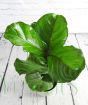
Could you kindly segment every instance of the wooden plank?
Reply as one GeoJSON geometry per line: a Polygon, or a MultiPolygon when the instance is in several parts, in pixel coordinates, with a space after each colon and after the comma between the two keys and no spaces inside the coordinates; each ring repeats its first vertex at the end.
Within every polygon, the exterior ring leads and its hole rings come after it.
{"type": "Polygon", "coordinates": [[[64,15],[66,18],[68,22],[69,31],[70,33],[75,32],[83,32],[81,33],[86,32],[88,32],[87,28],[88,26],[88,1],[86,0],[58,0],[60,1],[56,0],[43,0],[45,1],[40,0],[34,1],[36,0],[30,0],[32,1],[27,0],[23,1],[25,0],[17,0],[13,1],[9,0],[3,0],[5,1],[0,1],[0,28],[3,32],[5,30],[6,26],[13,22],[18,21],[23,21],[29,23],[29,24],[34,21],[37,21],[37,19],[41,18],[39,17],[47,13],[53,12],[59,14],[64,15]]]}
{"type": "Polygon", "coordinates": [[[21,79],[21,78],[17,72],[15,70],[14,66],[14,62],[17,57],[21,59],[25,58],[26,55],[27,57],[27,53],[25,53],[23,52],[21,47],[14,47],[12,52],[11,56],[7,70],[4,81],[4,85],[3,83],[0,99],[0,104],[3,105],[7,105],[7,103],[10,105],[21,105],[21,99],[22,101],[21,97],[22,95],[23,81],[21,79]]]}
{"type": "Polygon", "coordinates": [[[77,42],[79,46],[82,50],[86,60],[86,64],[88,65],[88,34],[77,34],[76,37],[77,42]]]}
{"type": "MultiPolygon", "coordinates": [[[[27,90],[26,87],[23,84],[24,79],[22,79],[22,81],[20,76],[19,78],[19,76],[16,72],[13,65],[16,58],[17,57],[21,57],[19,58],[23,59],[25,55],[24,55],[19,47],[14,47],[13,52],[12,50],[12,55],[10,54],[11,46],[12,46],[9,42],[2,38],[1,42],[0,45],[1,43],[0,50],[1,54],[0,59],[1,59],[0,66],[1,64],[0,69],[1,69],[0,73],[0,77],[3,77],[5,69],[7,72],[5,76],[5,80],[3,80],[3,84],[1,85],[4,85],[0,88],[2,89],[0,97],[0,104],[5,105],[7,105],[8,102],[10,105],[18,104],[18,105],[22,103],[24,104],[26,101],[24,96],[23,101],[22,100],[22,91],[24,92],[23,94],[25,97],[29,92],[29,95],[28,100],[29,98],[34,100],[33,104],[34,103],[37,104],[35,103],[41,104],[41,102],[45,101],[44,99],[46,98],[40,98],[43,100],[40,100],[39,96],[36,95],[38,94],[30,92],[29,88],[27,86],[27,90]],[[25,92],[27,91],[28,88],[28,93],[25,96],[25,92]],[[8,56],[11,55],[11,58],[8,56]],[[32,98],[31,95],[31,94],[33,94],[32,98]],[[24,86],[24,90],[23,88],[24,86]]],[[[2,78],[0,78],[1,79],[0,82],[2,81],[2,78]]],[[[28,102],[32,105],[31,103],[33,102],[28,102]]],[[[26,82],[25,85],[27,85],[26,82]]],[[[24,78],[24,76],[22,77],[24,78]]]]}
{"type": "Polygon", "coordinates": [[[10,42],[9,42],[3,38],[1,38],[0,43],[0,91],[1,89],[1,85],[3,76],[5,72],[6,68],[8,66],[9,58],[10,60],[11,50],[12,46],[10,42]]]}
{"type": "Polygon", "coordinates": [[[66,83],[62,85],[64,86],[62,87],[61,88],[61,84],[58,83],[58,84],[56,88],[55,92],[52,92],[54,93],[49,96],[47,96],[47,105],[55,105],[53,104],[58,105],[69,105],[67,104],[72,105],[73,105],[71,94],[70,88],[69,87],[66,83]]]}
{"type": "Polygon", "coordinates": [[[25,81],[24,82],[24,89],[23,94],[22,105],[45,105],[45,97],[41,95],[38,94],[38,93],[31,91],[25,81]]]}
{"type": "Polygon", "coordinates": [[[16,71],[15,70],[14,65],[13,65],[16,58],[17,57],[21,59],[25,58],[25,57],[28,55],[24,53],[24,55],[21,48],[19,47],[14,47],[12,52],[11,56],[7,70],[7,71],[4,82],[2,88],[0,102],[0,104],[4,105],[8,105],[6,104],[9,103],[9,105],[22,105],[20,104],[24,105],[28,105],[26,104],[30,105],[34,104],[35,105],[46,105],[44,104],[45,102],[45,97],[38,96],[37,93],[33,93],[32,90],[31,92],[26,83],[23,84],[24,80],[24,75],[20,77],[16,71]]]}
{"type": "MultiPolygon", "coordinates": [[[[84,32],[88,33],[87,26],[88,28],[88,24],[84,24],[84,23],[88,23],[88,9],[70,9],[72,10],[68,9],[62,9],[56,8],[54,9],[52,5],[51,7],[53,8],[41,9],[43,8],[35,9],[37,8],[33,9],[35,8],[31,9],[20,9],[16,10],[12,9],[8,10],[9,9],[3,10],[1,10],[0,15],[0,24],[1,22],[0,27],[0,29],[3,31],[5,31],[6,26],[14,22],[19,21],[23,21],[30,24],[31,23],[34,21],[38,21],[36,20],[38,19],[43,15],[47,13],[51,13],[49,12],[60,14],[65,16],[67,20],[68,24],[68,28],[70,33],[74,33],[72,32],[79,33],[84,33],[84,32]],[[75,19],[75,23],[74,21],[75,19]],[[82,17],[79,17],[80,16],[82,17]]],[[[19,7],[21,7],[20,4],[19,7]]]]}
{"type": "Polygon", "coordinates": [[[75,105],[88,105],[88,91],[87,90],[88,86],[87,81],[88,83],[88,72],[86,68],[85,68],[80,75],[76,80],[72,82],[73,86],[74,86],[78,89],[77,90],[73,87],[72,86],[72,91],[75,102],[75,105]],[[77,91],[77,92],[76,93],[76,91],[77,91]]]}
{"type": "MultiPolygon", "coordinates": [[[[73,82],[75,86],[76,86],[78,90],[77,94],[74,94],[74,97],[77,105],[87,105],[88,103],[88,94],[87,90],[88,86],[88,71],[86,66],[84,70],[85,71],[83,71],[77,80],[73,82]]],[[[84,54],[87,66],[88,64],[88,58],[87,60],[88,56],[87,52],[88,50],[88,45],[87,47],[88,41],[87,42],[88,36],[88,34],[77,34],[76,36],[76,40],[78,44],[78,45],[82,50],[84,54]]],[[[74,93],[74,90],[73,91],[74,93]]]]}

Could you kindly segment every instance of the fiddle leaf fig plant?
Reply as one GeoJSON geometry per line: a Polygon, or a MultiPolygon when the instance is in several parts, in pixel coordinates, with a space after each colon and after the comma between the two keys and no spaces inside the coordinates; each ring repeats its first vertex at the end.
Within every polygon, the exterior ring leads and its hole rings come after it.
{"type": "Polygon", "coordinates": [[[82,52],[80,49],[76,48],[73,46],[65,46],[65,43],[68,36],[68,31],[67,22],[64,16],[55,14],[53,13],[48,13],[50,14],[46,14],[40,18],[37,22],[34,22],[31,24],[30,25],[23,22],[19,22],[13,23],[8,26],[7,27],[4,34],[4,37],[9,40],[12,44],[17,46],[21,46],[23,47],[23,51],[25,51],[30,54],[29,55],[26,60],[20,60],[18,57],[15,61],[14,65],[16,70],[20,75],[25,74],[25,79],[28,85],[31,89],[35,91],[44,92],[52,90],[57,84],[58,83],[62,83],[71,82],[71,81],[76,79],[84,68],[85,66],[85,60],[82,52]]]}

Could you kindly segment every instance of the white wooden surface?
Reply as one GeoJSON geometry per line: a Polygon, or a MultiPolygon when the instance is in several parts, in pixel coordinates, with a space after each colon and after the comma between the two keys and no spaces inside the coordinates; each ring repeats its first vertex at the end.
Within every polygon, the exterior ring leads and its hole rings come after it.
{"type": "Polygon", "coordinates": [[[56,88],[54,89],[50,95],[46,96],[42,96],[37,93],[32,92],[28,87],[24,80],[24,76],[21,76],[21,78],[15,70],[14,65],[13,65],[15,60],[17,57],[21,59],[25,59],[27,55],[28,54],[23,52],[21,47],[16,47],[11,45],[11,43],[10,43],[2,37],[0,40],[0,76],[0,105],[55,105],[88,105],[88,90],[87,92],[88,86],[88,72],[87,68],[88,62],[88,53],[87,55],[88,49],[88,34],[70,34],[67,40],[66,45],[73,45],[76,47],[80,47],[82,50],[84,54],[86,61],[86,66],[84,70],[78,78],[74,81],[72,81],[72,85],[70,84],[63,84],[63,86],[61,89],[61,84],[58,84],[56,88]],[[75,86],[76,87],[78,91],[76,92],[75,86]]]}
{"type": "Polygon", "coordinates": [[[0,32],[4,32],[5,29],[7,25],[13,22],[18,21],[23,21],[29,23],[34,22],[32,21],[37,21],[37,19],[41,18],[39,17],[49,12],[53,12],[59,14],[61,14],[65,16],[68,22],[69,32],[72,33],[87,33],[88,31],[88,0],[0,0],[0,32]]]}

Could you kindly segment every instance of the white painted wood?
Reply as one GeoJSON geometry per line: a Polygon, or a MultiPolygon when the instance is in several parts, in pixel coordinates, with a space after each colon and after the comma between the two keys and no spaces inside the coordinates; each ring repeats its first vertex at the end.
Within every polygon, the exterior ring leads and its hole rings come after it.
{"type": "Polygon", "coordinates": [[[78,46],[77,42],[75,38],[75,34],[68,34],[68,37],[65,44],[66,46],[70,45],[68,46],[72,45],[78,48],[78,46]]]}
{"type": "MultiPolygon", "coordinates": [[[[14,62],[17,57],[21,59],[24,59],[27,55],[28,54],[23,52],[21,47],[14,47],[13,49],[9,63],[9,65],[7,69],[7,71],[4,82],[3,84],[1,93],[0,98],[0,105],[9,105],[7,104],[12,105],[21,105],[22,102],[22,105],[45,105],[45,97],[42,97],[37,94],[38,93],[33,93],[29,88],[25,82],[23,87],[24,77],[25,76],[19,76],[17,72],[15,70],[14,66],[14,62]],[[22,96],[22,100],[21,101],[20,96],[22,96]]],[[[0,52],[2,50],[1,48],[0,52]]],[[[10,50],[9,48],[8,50],[10,50]]],[[[1,71],[0,73],[1,75],[1,71]]],[[[2,75],[3,77],[3,74],[2,75]]]]}
{"type": "Polygon", "coordinates": [[[14,66],[14,62],[17,57],[21,59],[26,58],[24,57],[28,54],[26,52],[25,54],[22,50],[22,48],[18,47],[14,47],[13,49],[9,63],[6,74],[3,86],[2,87],[0,102],[1,105],[9,105],[7,104],[12,105],[21,105],[21,101],[20,96],[22,95],[22,91],[23,85],[22,87],[22,82],[21,78],[15,70],[14,66]]]}
{"type": "Polygon", "coordinates": [[[40,95],[35,92],[31,91],[25,81],[24,82],[24,89],[23,94],[22,105],[45,105],[45,97],[40,95]]]}
{"type": "Polygon", "coordinates": [[[0,44],[0,83],[1,85],[2,78],[5,71],[6,66],[9,58],[9,56],[11,49],[12,46],[11,43],[6,40],[2,38],[1,37],[0,44]]]}
{"type": "MultiPolygon", "coordinates": [[[[88,69],[85,67],[85,70],[83,71],[83,75],[81,74],[82,75],[82,78],[79,79],[76,84],[77,84],[77,87],[78,87],[78,94],[77,94],[77,97],[80,97],[78,98],[79,100],[77,100],[77,103],[79,105],[83,104],[83,105],[87,105],[88,104],[88,92],[87,92],[87,88],[88,88],[88,69]],[[81,102],[79,100],[81,99],[81,102]],[[82,82],[80,82],[81,80],[82,82]],[[86,89],[85,88],[86,88],[86,89]]],[[[84,53],[85,59],[86,60],[86,63],[88,68],[88,55],[87,52],[88,52],[88,46],[87,46],[88,45],[88,41],[87,40],[88,39],[88,34],[81,34],[81,35],[80,34],[76,34],[76,39],[77,39],[79,46],[82,49],[83,53],[84,53]]],[[[76,98],[76,97],[75,98],[76,98]]],[[[76,100],[76,99],[75,99],[76,100]]]]}
{"type": "Polygon", "coordinates": [[[56,88],[55,93],[54,91],[51,95],[47,96],[48,101],[47,99],[48,103],[48,105],[55,105],[53,104],[58,105],[69,105],[67,104],[72,105],[73,105],[71,94],[69,86],[65,83],[65,85],[64,83],[62,87],[61,88],[61,84],[58,83],[57,87],[56,88]]]}
{"type": "MultiPolygon", "coordinates": [[[[15,5],[13,4],[18,5],[21,3],[24,7],[24,5],[31,5],[29,4],[33,5],[34,3],[34,6],[38,6],[36,5],[41,6],[45,6],[47,3],[47,5],[51,5],[55,7],[56,6],[57,8],[57,4],[60,9],[60,7],[63,8],[76,8],[74,7],[81,8],[85,7],[83,8],[87,7],[88,8],[86,5],[88,4],[88,1],[86,0],[43,0],[45,1],[38,0],[34,1],[36,0],[30,0],[32,1],[27,0],[23,1],[25,0],[20,0],[16,1],[18,0],[13,1],[9,0],[2,0],[4,1],[0,1],[1,3],[1,5],[6,5],[10,4],[15,5]]],[[[25,8],[27,8],[26,6],[25,8]]],[[[20,8],[20,7],[19,6],[19,8],[20,8]]]]}
{"type": "Polygon", "coordinates": [[[88,65],[88,34],[77,34],[76,37],[78,41],[79,45],[82,50],[86,60],[86,64],[88,65]]]}
{"type": "Polygon", "coordinates": [[[87,30],[88,24],[88,0],[14,0],[16,1],[12,0],[0,0],[0,28],[3,32],[5,30],[6,26],[13,22],[18,21],[23,21],[29,23],[29,24],[34,21],[37,21],[37,19],[41,18],[39,17],[47,13],[52,12],[63,15],[65,16],[68,22],[68,24],[69,32],[71,33],[75,32],[76,33],[81,33],[88,32],[88,28],[87,30]]]}
{"type": "Polygon", "coordinates": [[[79,79],[76,79],[73,83],[73,84],[77,89],[78,90],[76,94],[76,92],[75,88],[72,87],[73,94],[75,102],[76,105],[88,105],[88,90],[87,92],[88,84],[88,72],[86,68],[82,71],[82,72],[78,78],[79,79]]]}
{"type": "MultiPolygon", "coordinates": [[[[87,105],[88,103],[88,94],[87,90],[88,86],[88,72],[86,66],[85,68],[80,75],[76,80],[72,82],[73,86],[70,87],[72,87],[72,91],[74,99],[75,105],[87,105]],[[76,88],[75,90],[74,85],[76,87],[78,91],[77,92],[76,94],[76,88]]],[[[84,38],[86,42],[87,40],[87,34],[86,37],[82,34],[83,35],[77,35],[77,39],[76,41],[75,35],[71,35],[70,38],[70,42],[74,44],[73,45],[76,47],[79,47],[77,43],[77,40],[79,40],[79,43],[80,47],[85,54],[85,58],[87,58],[87,57],[86,53],[87,55],[86,51],[88,50],[84,51],[86,50],[83,50],[88,48],[84,45],[86,47],[82,47],[84,42],[83,40],[84,38]]]]}

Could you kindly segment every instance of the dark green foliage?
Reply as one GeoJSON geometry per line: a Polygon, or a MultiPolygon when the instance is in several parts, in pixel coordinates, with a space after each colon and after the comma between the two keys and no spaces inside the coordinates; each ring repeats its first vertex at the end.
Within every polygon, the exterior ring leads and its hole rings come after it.
{"type": "Polygon", "coordinates": [[[59,81],[59,83],[71,82],[71,81],[76,79],[84,68],[85,66],[85,59],[84,59],[82,51],[80,49],[76,48],[73,46],[64,46],[66,40],[68,36],[68,32],[67,23],[65,17],[61,15],[57,15],[53,13],[49,13],[41,17],[38,21],[33,23],[30,25],[20,22],[12,23],[11,25],[7,26],[6,30],[4,34],[4,37],[10,41],[13,44],[17,46],[22,46],[24,50],[30,54],[25,61],[23,60],[16,59],[14,65],[16,70],[20,75],[22,74],[26,74],[25,78],[28,85],[32,90],[37,91],[41,91],[39,92],[45,91],[49,91],[53,89],[59,81]]]}

